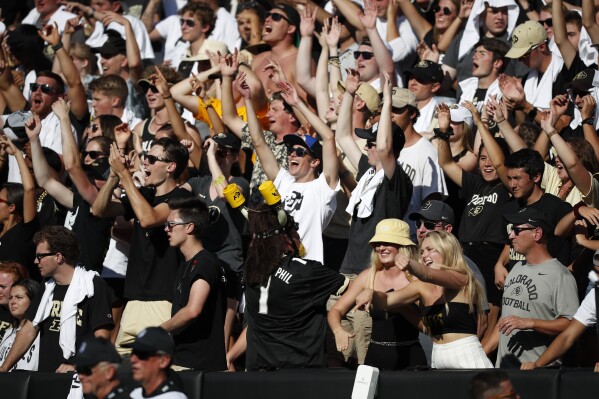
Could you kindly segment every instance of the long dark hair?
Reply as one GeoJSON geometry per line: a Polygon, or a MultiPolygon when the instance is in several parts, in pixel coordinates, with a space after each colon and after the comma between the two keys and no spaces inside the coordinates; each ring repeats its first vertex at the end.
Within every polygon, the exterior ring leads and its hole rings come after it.
{"type": "MultiPolygon", "coordinates": [[[[261,204],[248,213],[250,234],[253,236],[248,249],[245,267],[245,281],[248,286],[259,285],[266,286],[270,275],[275,272],[281,261],[288,239],[285,233],[278,234],[267,238],[260,238],[255,236],[256,233],[263,233],[281,227],[278,221],[277,211],[265,204],[261,204]]],[[[292,218],[288,215],[288,221],[287,226],[294,223],[292,218]]]]}

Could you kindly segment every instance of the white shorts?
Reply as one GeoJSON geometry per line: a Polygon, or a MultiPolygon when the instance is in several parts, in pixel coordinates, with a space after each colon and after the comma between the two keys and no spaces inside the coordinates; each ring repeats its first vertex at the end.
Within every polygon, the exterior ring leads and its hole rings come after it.
{"type": "Polygon", "coordinates": [[[479,340],[475,335],[457,340],[453,342],[445,344],[441,344],[433,343],[431,367],[438,369],[468,369],[493,368],[492,364],[484,352],[479,340]]]}

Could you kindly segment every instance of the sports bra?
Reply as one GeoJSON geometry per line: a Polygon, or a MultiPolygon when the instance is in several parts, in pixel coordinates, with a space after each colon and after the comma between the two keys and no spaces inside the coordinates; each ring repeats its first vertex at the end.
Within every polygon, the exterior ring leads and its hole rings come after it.
{"type": "Polygon", "coordinates": [[[471,334],[475,335],[477,332],[477,318],[476,313],[469,313],[469,304],[458,302],[448,302],[425,307],[424,310],[423,322],[429,331],[430,335],[435,336],[440,336],[449,333],[458,333],[471,334]]]}

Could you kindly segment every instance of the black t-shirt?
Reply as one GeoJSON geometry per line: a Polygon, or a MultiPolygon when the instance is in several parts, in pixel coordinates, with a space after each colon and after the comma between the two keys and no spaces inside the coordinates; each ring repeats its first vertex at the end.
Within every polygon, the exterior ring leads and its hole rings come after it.
{"type": "MultiPolygon", "coordinates": [[[[134,219],[134,222],[126,277],[124,294],[127,299],[134,300],[159,301],[161,300],[172,301],[174,283],[178,268],[183,259],[178,249],[169,245],[168,238],[163,225],[146,229],[142,228],[135,214],[127,197],[122,197],[122,203],[125,209],[125,220],[134,219]]],[[[142,187],[140,192],[147,202],[154,207],[172,198],[192,196],[186,189],[176,188],[166,195],[156,196],[153,189],[142,187]]]]}
{"type": "MultiPolygon", "coordinates": [[[[186,182],[191,186],[193,195],[200,198],[210,207],[213,212],[217,212],[219,216],[215,221],[208,226],[202,240],[203,246],[208,250],[216,254],[220,260],[226,263],[234,272],[241,273],[243,264],[242,233],[247,222],[239,210],[235,210],[231,208],[227,201],[218,197],[213,200],[210,197],[210,186],[212,182],[212,176],[207,176],[195,177],[186,182]]],[[[244,178],[236,177],[229,181],[238,185],[241,189],[245,198],[249,198],[249,184],[244,178]]]]}
{"type": "Polygon", "coordinates": [[[91,212],[91,207],[79,193],[75,190],[73,193],[73,206],[67,213],[65,220],[65,227],[73,231],[79,239],[80,251],[80,263],[88,270],[102,272],[104,258],[110,242],[110,231],[114,222],[114,218],[103,218],[94,216],[91,212]]]}
{"type": "Polygon", "coordinates": [[[246,287],[246,307],[248,319],[246,366],[250,370],[290,368],[325,367],[324,344],[326,321],[326,302],[330,295],[336,292],[344,284],[344,276],[324,266],[319,262],[286,256],[282,259],[277,271],[270,276],[266,287],[256,285],[246,287]]]}
{"type": "Polygon", "coordinates": [[[26,267],[33,277],[40,276],[38,268],[34,265],[35,247],[32,240],[34,235],[40,228],[38,220],[36,216],[33,220],[27,223],[22,222],[17,224],[0,237],[0,261],[12,261],[17,262],[26,267]]]}
{"type": "MultiPolygon", "coordinates": [[[[538,201],[532,204],[521,204],[517,199],[512,199],[503,207],[503,214],[514,214],[520,209],[526,207],[531,207],[544,213],[554,228],[562,218],[572,210],[572,206],[568,203],[551,194],[544,193],[538,201]]],[[[547,246],[550,254],[564,265],[570,265],[570,255],[571,243],[568,239],[551,234],[548,238],[547,246]]],[[[525,261],[525,257],[510,248],[510,269],[520,260],[525,261]]],[[[507,221],[503,218],[504,236],[506,244],[510,245],[507,233],[507,221]]]]}
{"type": "Polygon", "coordinates": [[[226,288],[225,271],[219,259],[213,254],[206,250],[202,250],[192,258],[180,266],[177,275],[174,293],[172,312],[173,317],[182,308],[187,305],[192,285],[199,279],[206,281],[210,287],[210,291],[199,316],[188,325],[174,333],[175,347],[174,365],[195,369],[211,371],[219,371],[226,370],[226,357],[224,343],[224,321],[226,309],[226,288]]]}
{"type": "Polygon", "coordinates": [[[489,184],[479,175],[463,171],[462,176],[462,186],[461,195],[465,199],[466,203],[462,216],[459,236],[460,242],[480,242],[505,243],[505,229],[503,223],[498,223],[502,218],[504,205],[511,199],[508,191],[501,181],[493,182],[489,184]]]}
{"type": "MultiPolygon", "coordinates": [[[[76,339],[77,343],[101,328],[112,329],[114,325],[111,310],[110,290],[101,277],[95,276],[93,280],[94,288],[94,296],[85,299],[77,305],[78,311],[76,322],[76,339]]],[[[61,311],[64,298],[70,285],[55,285],[52,300],[52,309],[48,318],[39,324],[40,332],[40,338],[39,371],[54,372],[65,361],[62,350],[59,344],[61,311]]],[[[32,302],[26,312],[26,318],[30,321],[34,319],[43,295],[39,295],[32,302]]]]}
{"type": "Polygon", "coordinates": [[[0,306],[0,342],[1,342],[6,331],[12,326],[11,321],[12,323],[12,316],[9,311],[8,307],[2,306],[0,306]]]}
{"type": "MultiPolygon", "coordinates": [[[[348,248],[340,269],[340,273],[357,274],[370,266],[372,249],[369,243],[374,234],[377,223],[384,219],[391,218],[403,219],[404,215],[411,200],[413,186],[410,178],[398,164],[391,179],[383,178],[382,184],[378,187],[373,200],[374,201],[372,213],[368,218],[358,218],[354,211],[350,227],[348,248]]],[[[370,167],[366,154],[360,158],[358,175],[361,179],[370,167]]]]}
{"type": "Polygon", "coordinates": [[[64,225],[65,216],[66,216],[67,209],[63,207],[49,195],[47,191],[42,189],[37,192],[36,191],[37,213],[39,221],[41,227],[57,225],[64,225]]]}

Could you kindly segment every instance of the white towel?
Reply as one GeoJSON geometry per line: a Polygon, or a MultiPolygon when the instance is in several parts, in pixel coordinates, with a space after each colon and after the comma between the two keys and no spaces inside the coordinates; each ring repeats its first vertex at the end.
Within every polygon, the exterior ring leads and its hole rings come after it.
{"type": "Polygon", "coordinates": [[[594,47],[589,35],[584,26],[581,30],[581,32],[578,47],[579,52],[579,56],[586,66],[590,66],[598,62],[598,50],[594,47]]]}
{"type": "MultiPolygon", "coordinates": [[[[68,359],[75,354],[76,328],[77,305],[87,297],[92,297],[94,294],[93,278],[98,275],[96,271],[88,271],[81,267],[76,267],[74,271],[73,277],[65,295],[61,308],[59,344],[63,352],[63,358],[68,359]]],[[[32,322],[35,327],[48,318],[51,312],[53,295],[56,284],[55,280],[52,278],[45,283],[45,290],[43,294],[36,314],[32,322]]]]}
{"type": "Polygon", "coordinates": [[[458,60],[464,57],[470,50],[480,39],[480,35],[481,17],[485,9],[486,4],[495,8],[508,7],[508,21],[507,32],[510,37],[516,25],[520,10],[515,1],[513,0],[475,0],[460,43],[458,55],[458,60]]]}
{"type": "MultiPolygon", "coordinates": [[[[475,77],[470,78],[466,79],[459,82],[459,85],[462,90],[462,94],[460,98],[459,103],[460,104],[465,101],[473,101],[475,96],[478,85],[479,79],[475,77]]],[[[495,95],[498,102],[502,98],[502,94],[499,87],[499,82],[497,78],[489,87],[487,90],[484,100],[482,101],[479,100],[475,105],[479,112],[482,112],[483,106],[489,99],[491,95],[495,95]]]]}
{"type": "Polygon", "coordinates": [[[346,209],[346,212],[353,216],[355,207],[357,206],[357,217],[362,218],[369,217],[372,213],[374,196],[378,187],[382,183],[384,176],[384,170],[382,167],[377,173],[374,168],[370,168],[360,179],[357,186],[353,191],[346,209]]]}
{"type": "Polygon", "coordinates": [[[436,112],[436,107],[438,103],[434,96],[429,102],[429,103],[419,110],[420,116],[417,121],[414,125],[414,129],[419,133],[424,132],[431,132],[430,126],[436,112]]]}
{"type": "Polygon", "coordinates": [[[530,70],[524,85],[524,90],[527,101],[537,108],[545,110],[550,108],[550,102],[552,99],[552,86],[556,78],[564,66],[564,62],[562,58],[553,53],[551,62],[539,82],[538,71],[537,69],[530,70]]]}

